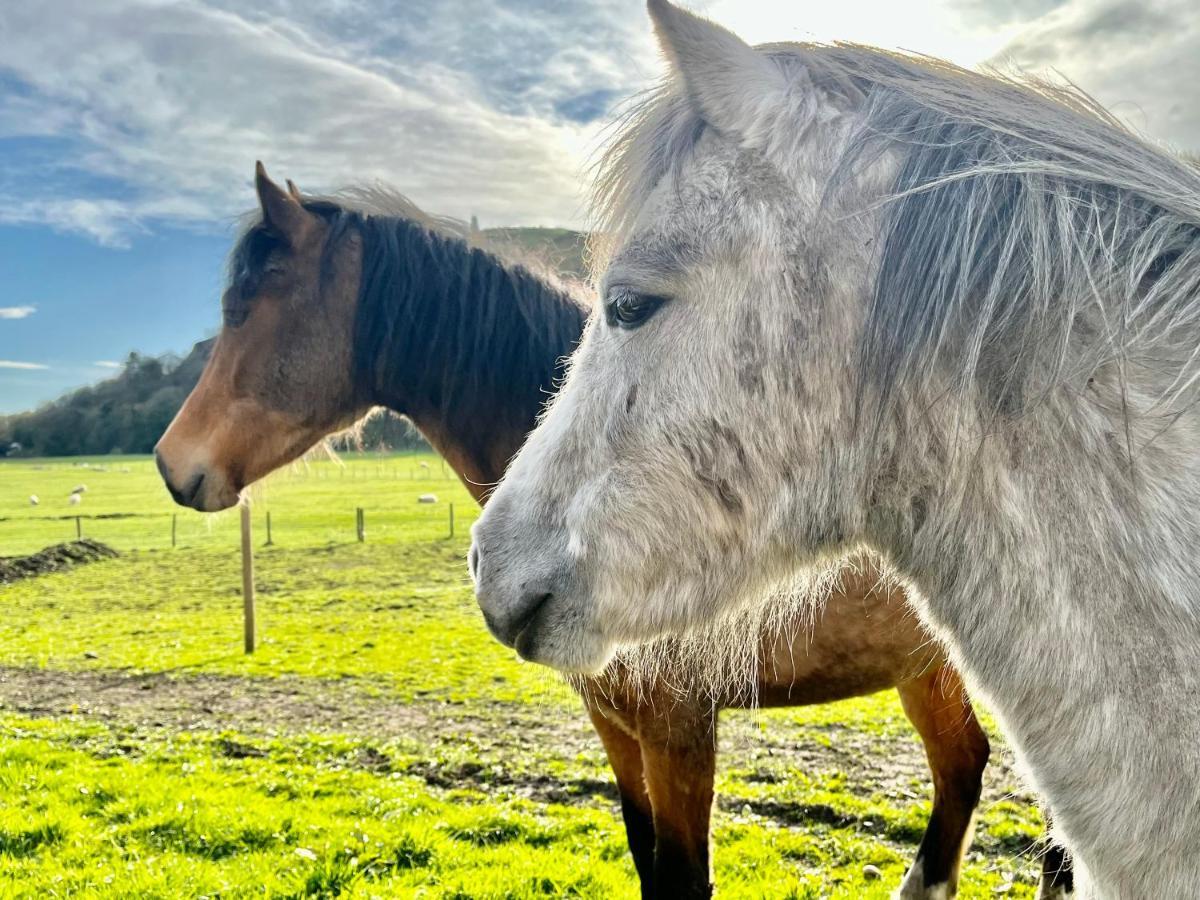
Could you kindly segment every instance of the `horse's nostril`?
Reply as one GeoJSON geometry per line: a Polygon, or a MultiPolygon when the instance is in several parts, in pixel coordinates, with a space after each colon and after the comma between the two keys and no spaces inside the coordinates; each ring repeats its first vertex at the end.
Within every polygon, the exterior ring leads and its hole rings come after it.
{"type": "Polygon", "coordinates": [[[180,494],[183,498],[183,504],[190,506],[194,506],[205,480],[205,472],[200,472],[195,475],[181,491],[180,494]]]}
{"type": "Polygon", "coordinates": [[[195,474],[181,487],[177,487],[167,466],[160,455],[155,453],[156,464],[165,485],[174,501],[180,505],[194,508],[196,500],[205,481],[205,472],[201,471],[195,474]]]}
{"type": "Polygon", "coordinates": [[[522,643],[527,645],[533,640],[536,629],[533,625],[535,618],[542,609],[553,597],[552,593],[530,591],[521,595],[518,601],[510,608],[499,611],[490,611],[484,606],[484,617],[490,630],[499,641],[507,646],[516,648],[520,651],[522,643]]]}
{"type": "Polygon", "coordinates": [[[544,606],[551,600],[553,595],[549,592],[536,593],[532,592],[523,596],[516,609],[511,624],[514,641],[524,632],[528,629],[533,620],[544,606]]]}
{"type": "Polygon", "coordinates": [[[511,644],[523,658],[532,658],[537,641],[537,635],[538,629],[532,624],[541,611],[554,597],[550,592],[529,595],[524,599],[519,611],[520,615],[519,619],[514,620],[513,638],[511,644]]]}

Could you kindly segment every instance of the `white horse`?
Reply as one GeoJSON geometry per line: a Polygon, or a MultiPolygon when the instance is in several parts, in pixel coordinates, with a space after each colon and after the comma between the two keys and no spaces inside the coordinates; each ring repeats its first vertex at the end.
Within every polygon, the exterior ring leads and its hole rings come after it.
{"type": "Polygon", "coordinates": [[[1200,566],[1200,171],[1134,137],[1077,91],[972,74],[947,64],[851,46],[746,45],[731,33],[659,0],[650,0],[650,10],[673,76],[634,109],[603,163],[599,183],[601,224],[614,239],[602,296],[565,384],[477,523],[471,563],[479,602],[494,633],[529,658],[569,671],[600,670],[619,646],[695,628],[762,599],[781,578],[864,547],[882,555],[911,589],[922,618],[946,640],[974,695],[991,702],[1081,867],[1081,891],[1102,898],[1200,897],[1200,566]]]}

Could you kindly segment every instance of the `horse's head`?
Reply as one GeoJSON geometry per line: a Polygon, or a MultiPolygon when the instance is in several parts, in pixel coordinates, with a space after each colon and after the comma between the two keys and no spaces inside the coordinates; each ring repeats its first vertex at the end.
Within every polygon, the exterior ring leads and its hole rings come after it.
{"type": "Polygon", "coordinates": [[[353,373],[353,334],[361,249],[354,233],[331,242],[329,221],[307,209],[290,181],[286,192],[268,178],[260,162],[255,176],[262,217],[241,238],[231,257],[228,285],[222,298],[223,326],[200,380],[157,445],[155,453],[164,481],[176,501],[204,512],[232,507],[244,486],[295,459],[328,434],[352,424],[367,408],[355,395],[353,373]]]}
{"type": "Polygon", "coordinates": [[[835,470],[851,441],[855,332],[867,300],[872,216],[844,217],[839,203],[821,206],[836,158],[830,146],[845,140],[858,98],[812,82],[801,61],[750,48],[727,31],[658,0],[651,0],[651,13],[675,75],[672,86],[645,103],[611,152],[599,187],[617,243],[602,282],[604,309],[594,315],[564,387],[517,458],[476,527],[472,564],[479,602],[494,633],[525,656],[563,669],[590,670],[602,665],[619,642],[640,642],[708,620],[722,607],[777,582],[794,564],[790,538],[799,534],[809,555],[840,552],[847,542],[843,498],[855,485],[835,470]]]}

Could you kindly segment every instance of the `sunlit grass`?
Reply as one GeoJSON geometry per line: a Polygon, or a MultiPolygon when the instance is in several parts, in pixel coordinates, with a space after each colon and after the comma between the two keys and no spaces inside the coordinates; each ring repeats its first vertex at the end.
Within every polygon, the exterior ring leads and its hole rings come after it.
{"type": "MultiPolygon", "coordinates": [[[[436,457],[352,458],[350,476],[328,461],[282,475],[260,492],[255,508],[260,648],[243,654],[236,516],[209,523],[189,513],[174,551],[159,530],[173,511],[147,459],[127,459],[104,472],[39,461],[0,464],[1,553],[20,553],[60,539],[64,510],[28,507],[28,493],[62,494],[86,482],[85,513],[145,509],[162,519],[84,520],[123,552],[121,558],[1,587],[0,664],[51,671],[168,672],[180,679],[213,674],[251,680],[300,679],[336,708],[339,698],[367,696],[412,712],[424,725],[377,735],[319,729],[301,719],[211,730],[97,717],[86,708],[51,719],[36,713],[0,715],[0,896],[227,897],[293,896],[526,898],[637,896],[603,751],[589,735],[579,700],[550,671],[521,662],[487,636],[465,575],[467,524],[477,513],[458,482],[442,479],[436,457]],[[355,541],[353,507],[367,509],[367,542],[355,541]],[[275,544],[263,548],[262,515],[273,511],[275,544]],[[447,503],[456,505],[456,536],[448,537],[447,503]],[[437,493],[438,504],[417,504],[418,493],[437,493]]],[[[715,877],[723,897],[886,898],[899,882],[928,816],[929,782],[893,692],[827,706],[728,715],[715,826],[715,877]],[[867,879],[865,865],[877,867],[883,878],[867,879]],[[909,768],[892,768],[899,751],[909,768]]],[[[1033,863],[1017,856],[1039,831],[1039,819],[1026,803],[994,802],[984,808],[961,897],[1032,896],[1033,863]]]]}

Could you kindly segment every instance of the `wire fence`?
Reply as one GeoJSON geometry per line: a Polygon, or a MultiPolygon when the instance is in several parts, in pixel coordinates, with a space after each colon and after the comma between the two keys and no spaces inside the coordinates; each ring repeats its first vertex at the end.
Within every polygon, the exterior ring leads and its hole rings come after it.
{"type": "MultiPolygon", "coordinates": [[[[464,538],[479,510],[463,486],[435,455],[311,462],[276,473],[249,492],[256,546],[300,547],[359,542],[431,541],[464,538]]],[[[24,555],[53,544],[84,538],[95,539],[125,552],[196,548],[236,550],[240,542],[238,510],[204,514],[177,507],[170,501],[151,463],[142,458],[113,470],[96,467],[81,471],[80,464],[32,462],[24,466],[0,465],[0,556],[24,555]],[[80,502],[69,503],[70,492],[82,485],[81,476],[88,480],[80,502]]]]}
{"type": "MultiPolygon", "coordinates": [[[[125,550],[150,550],[187,547],[215,547],[229,544],[228,538],[237,534],[236,522],[226,521],[227,513],[214,514],[211,521],[196,521],[192,514],[148,514],[126,513],[94,516],[83,515],[2,521],[0,527],[0,556],[18,555],[26,549],[88,538],[125,550]]],[[[342,511],[328,510],[315,522],[312,516],[293,516],[251,505],[255,526],[260,533],[262,546],[307,546],[358,541],[451,538],[462,536],[474,516],[450,500],[420,515],[402,514],[393,509],[348,508],[342,511]]]]}

